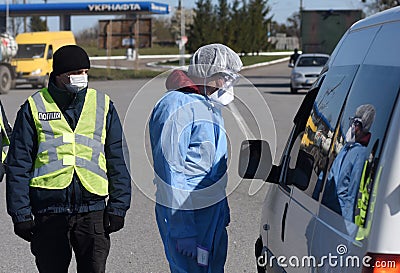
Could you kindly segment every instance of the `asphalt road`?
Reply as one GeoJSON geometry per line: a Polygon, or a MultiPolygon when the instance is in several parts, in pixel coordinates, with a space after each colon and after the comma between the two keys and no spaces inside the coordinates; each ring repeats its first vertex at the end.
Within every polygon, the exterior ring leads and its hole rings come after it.
{"type": "MultiPolygon", "coordinates": [[[[224,110],[225,121],[230,147],[229,182],[227,191],[231,212],[231,222],[228,228],[229,240],[228,255],[225,272],[256,272],[254,253],[254,242],[258,236],[261,207],[268,185],[255,181],[242,180],[237,176],[238,156],[241,141],[246,138],[264,138],[270,143],[277,163],[291,127],[291,121],[306,91],[293,95],[289,93],[289,69],[286,63],[242,71],[243,77],[235,91],[237,98],[234,105],[224,110]]],[[[124,129],[130,151],[131,171],[134,183],[133,187],[134,191],[131,207],[127,215],[124,230],[111,235],[111,249],[107,264],[107,272],[129,273],[134,272],[169,272],[162,245],[154,217],[154,189],[152,185],[151,157],[148,140],[147,123],[152,107],[164,91],[164,77],[160,76],[152,80],[100,81],[90,82],[90,86],[109,94],[115,104],[124,123],[124,129]]],[[[1,259],[0,272],[36,272],[35,263],[28,244],[14,235],[11,220],[5,210],[5,181],[0,184],[0,255],[1,259]]],[[[35,91],[22,86],[0,97],[12,124],[20,105],[35,91]]],[[[76,272],[73,260],[69,272],[76,272]]]]}

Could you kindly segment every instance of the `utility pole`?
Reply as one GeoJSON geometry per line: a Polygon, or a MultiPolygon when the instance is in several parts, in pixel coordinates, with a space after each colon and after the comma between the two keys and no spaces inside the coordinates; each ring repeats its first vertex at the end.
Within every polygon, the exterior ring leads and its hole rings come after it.
{"type": "Polygon", "coordinates": [[[302,20],[303,16],[302,11],[303,13],[303,0],[300,0],[299,14],[300,22],[300,30],[299,41],[299,45],[301,49],[302,50],[303,50],[302,45],[302,34],[303,22],[302,20]]]}
{"type": "Polygon", "coordinates": [[[178,9],[180,12],[180,29],[181,35],[179,44],[180,54],[180,59],[179,64],[180,66],[184,66],[185,64],[185,60],[184,56],[185,52],[185,43],[184,39],[186,38],[185,35],[185,19],[184,10],[180,0],[179,0],[178,9]]]}
{"type": "Polygon", "coordinates": [[[139,60],[139,56],[140,38],[139,32],[140,30],[140,18],[138,13],[135,17],[135,24],[134,28],[135,34],[135,42],[134,46],[135,50],[134,54],[135,56],[135,64],[134,62],[135,70],[138,71],[139,69],[139,64],[140,66],[139,60]]]}
{"type": "MultiPolygon", "coordinates": [[[[26,16],[24,16],[23,20],[24,24],[23,22],[24,28],[24,32],[27,32],[27,20],[26,16]]],[[[23,0],[23,4],[26,4],[26,0],[23,0]]]]}
{"type": "Polygon", "coordinates": [[[9,11],[9,4],[8,0],[6,0],[6,19],[5,26],[6,28],[5,32],[8,32],[8,27],[9,11]]]}
{"type": "MultiPolygon", "coordinates": [[[[47,16],[45,16],[45,21],[46,27],[48,30],[47,21],[47,16]]],[[[47,0],[44,0],[44,3],[47,4],[47,0]]]]}

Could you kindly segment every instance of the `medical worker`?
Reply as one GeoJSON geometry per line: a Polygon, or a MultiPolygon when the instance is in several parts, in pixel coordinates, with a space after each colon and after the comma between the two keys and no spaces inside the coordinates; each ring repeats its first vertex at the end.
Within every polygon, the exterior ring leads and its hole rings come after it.
{"type": "Polygon", "coordinates": [[[231,220],[225,191],[227,180],[227,140],[220,108],[234,100],[233,86],[238,80],[242,63],[238,55],[224,44],[211,44],[199,48],[192,57],[187,71],[181,70],[174,70],[166,80],[167,93],[155,105],[149,122],[149,126],[157,190],[156,219],[171,272],[177,273],[216,272],[223,272],[226,258],[228,241],[226,227],[231,220]]]}
{"type": "Polygon", "coordinates": [[[375,109],[373,105],[369,104],[365,104],[358,107],[356,110],[355,116],[350,119],[350,125],[346,135],[346,143],[336,157],[329,172],[323,196],[321,202],[328,207],[342,216],[348,221],[353,222],[357,196],[364,164],[367,158],[366,149],[371,137],[370,129],[375,118],[375,109]]]}
{"type": "Polygon", "coordinates": [[[117,112],[109,96],[88,87],[88,71],[90,67],[89,56],[80,46],[68,45],[62,47],[55,52],[53,58],[53,70],[50,76],[49,85],[30,96],[18,112],[7,159],[7,210],[13,221],[15,234],[31,243],[31,251],[34,256],[39,272],[44,273],[68,272],[73,249],[77,264],[77,273],[95,273],[105,272],[106,262],[110,247],[110,234],[123,228],[125,215],[130,205],[131,193],[131,178],[124,158],[123,131],[117,112]]]}

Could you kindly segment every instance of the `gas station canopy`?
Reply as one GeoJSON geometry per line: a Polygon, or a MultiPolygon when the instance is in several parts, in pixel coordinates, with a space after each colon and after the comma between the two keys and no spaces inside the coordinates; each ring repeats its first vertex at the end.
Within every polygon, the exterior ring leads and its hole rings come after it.
{"type": "Polygon", "coordinates": [[[0,4],[0,24],[5,23],[7,12],[9,17],[29,17],[33,15],[46,16],[60,16],[60,30],[71,30],[71,15],[109,15],[132,14],[169,14],[170,8],[168,4],[153,2],[129,1],[122,1],[120,2],[90,2],[60,3],[26,4],[0,4]]]}

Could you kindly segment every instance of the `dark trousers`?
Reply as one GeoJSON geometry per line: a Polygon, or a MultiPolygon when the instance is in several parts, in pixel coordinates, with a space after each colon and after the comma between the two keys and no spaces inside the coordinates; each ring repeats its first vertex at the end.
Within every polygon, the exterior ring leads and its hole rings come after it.
{"type": "Polygon", "coordinates": [[[109,235],[104,232],[103,219],[104,210],[73,215],[53,214],[40,215],[35,217],[35,228],[31,244],[31,252],[35,257],[36,264],[40,273],[68,273],[68,269],[72,256],[72,248],[75,254],[77,265],[77,273],[101,273],[105,272],[106,262],[110,247],[110,240],[109,235]]]}

